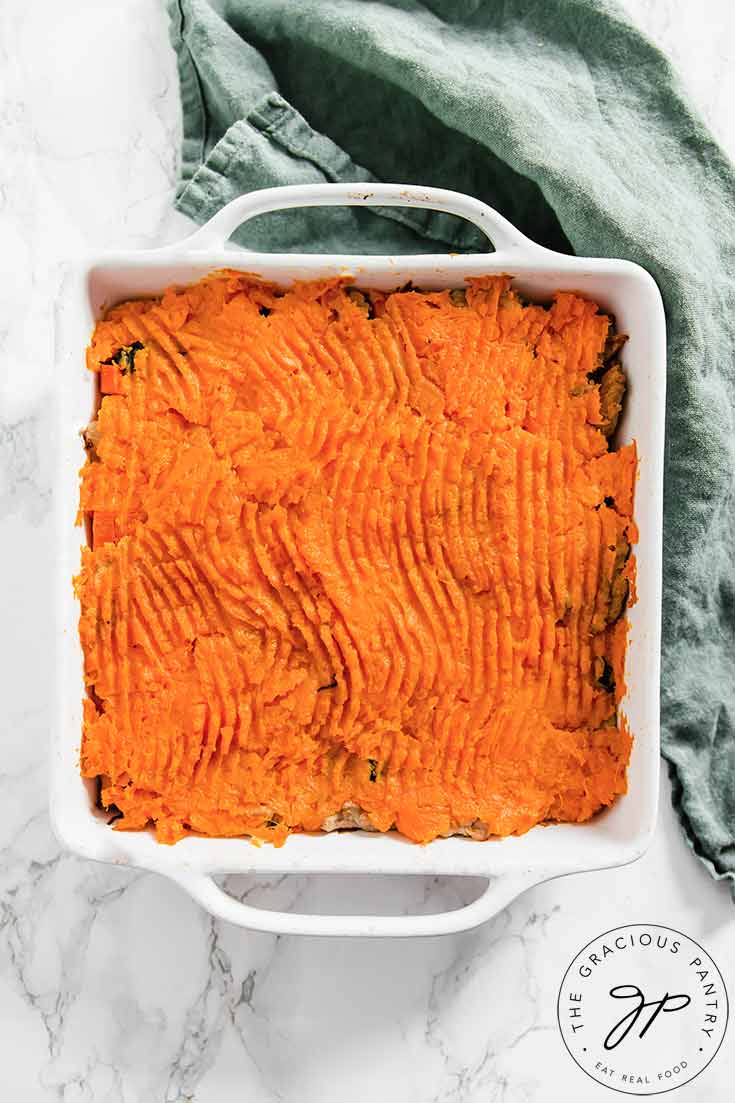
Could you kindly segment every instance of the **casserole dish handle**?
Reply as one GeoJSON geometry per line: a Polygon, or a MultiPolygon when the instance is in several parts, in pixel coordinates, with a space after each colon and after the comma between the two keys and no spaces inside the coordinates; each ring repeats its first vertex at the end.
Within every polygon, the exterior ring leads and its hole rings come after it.
{"type": "Polygon", "coordinates": [[[186,251],[223,249],[230,237],[242,224],[259,215],[288,208],[317,206],[392,206],[430,209],[466,219],[484,234],[497,253],[517,255],[521,252],[548,255],[550,251],[525,236],[497,211],[473,197],[446,189],[389,183],[327,183],[276,187],[255,191],[236,197],[184,242],[186,251]]]}
{"type": "Polygon", "coordinates": [[[232,897],[208,874],[189,871],[179,871],[168,874],[213,916],[245,928],[282,935],[340,936],[345,937],[406,937],[429,936],[453,933],[473,928],[496,915],[527,889],[556,875],[551,872],[521,870],[489,879],[483,893],[473,902],[454,910],[422,915],[397,915],[393,916],[300,914],[259,908],[232,897]]]}

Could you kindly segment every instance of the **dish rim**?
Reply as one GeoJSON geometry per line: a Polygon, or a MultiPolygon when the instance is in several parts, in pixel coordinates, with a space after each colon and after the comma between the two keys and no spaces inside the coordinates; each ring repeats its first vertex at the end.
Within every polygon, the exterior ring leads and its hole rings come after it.
{"type": "MultiPolygon", "coordinates": [[[[69,849],[92,859],[155,870],[175,879],[215,914],[247,926],[290,933],[343,934],[429,934],[458,930],[481,921],[523,888],[563,873],[613,867],[638,859],[646,850],[656,821],[659,762],[658,687],[659,664],[665,385],[665,322],[660,293],[650,274],[630,261],[566,256],[534,244],[488,207],[460,194],[402,185],[372,185],[369,192],[355,192],[353,185],[306,185],[253,193],[235,200],[184,242],[150,250],[93,255],[67,268],[57,308],[56,329],[57,412],[56,423],[56,640],[59,648],[51,770],[51,811],[55,832],[69,849]],[[71,592],[70,577],[78,571],[80,532],[71,528],[78,501],[77,473],[83,457],[76,440],[82,399],[85,382],[91,414],[94,376],[80,377],[79,369],[101,301],[110,289],[139,277],[139,295],[166,270],[179,274],[181,284],[225,266],[282,282],[332,275],[353,275],[356,286],[403,285],[407,272],[417,286],[460,286],[472,275],[509,273],[518,287],[545,286],[547,299],[565,281],[591,297],[590,287],[606,284],[610,301],[636,303],[646,324],[647,377],[628,365],[632,396],[648,406],[643,452],[647,501],[645,566],[638,545],[639,596],[646,604],[646,623],[637,629],[644,635],[649,675],[656,679],[653,699],[649,685],[645,698],[646,732],[634,746],[634,757],[646,756],[640,785],[636,783],[637,830],[592,842],[596,826],[632,797],[629,790],[611,809],[585,824],[538,826],[523,837],[477,842],[456,836],[419,846],[398,835],[357,832],[290,836],[283,847],[255,846],[247,839],[186,838],[172,847],[157,843],[150,833],[112,832],[91,806],[78,771],[79,728],[72,746],[69,712],[78,715],[84,693],[77,630],[78,608],[71,592]],[[501,247],[491,254],[424,254],[412,257],[254,253],[224,248],[226,237],[244,219],[266,210],[307,203],[345,203],[368,206],[393,202],[454,212],[470,218],[501,247]],[[224,872],[290,872],[452,874],[493,878],[482,898],[465,908],[429,916],[301,916],[260,910],[231,900],[211,878],[224,872]],[[536,835],[553,835],[553,844],[526,842],[536,835]],[[73,692],[80,697],[76,707],[69,700],[73,692]],[[72,766],[78,786],[70,784],[72,766]]],[[[629,669],[626,654],[627,698],[644,692],[629,669]]]]}

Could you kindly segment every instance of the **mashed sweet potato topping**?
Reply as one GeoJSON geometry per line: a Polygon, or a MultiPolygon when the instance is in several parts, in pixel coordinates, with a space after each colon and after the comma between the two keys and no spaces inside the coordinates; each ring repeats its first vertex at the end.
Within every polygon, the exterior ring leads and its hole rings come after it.
{"type": "Polygon", "coordinates": [[[284,292],[241,273],[226,270],[183,290],[117,306],[96,326],[87,358],[103,392],[98,418],[86,432],[88,460],[82,471],[81,513],[91,520],[92,539],[76,581],[87,686],[81,761],[83,776],[101,778],[101,800],[124,830],[154,824],[159,840],[172,843],[188,832],[225,836],[246,834],[280,844],[289,832],[358,823],[384,832],[393,827],[418,843],[458,831],[481,837],[524,832],[542,820],[582,821],[623,792],[631,738],[618,717],[626,634],[624,607],[632,580],[634,446],[607,449],[625,390],[609,319],[579,295],[560,293],[549,307],[522,304],[505,276],[473,280],[466,291],[360,293],[339,280],[308,282],[284,292]]]}

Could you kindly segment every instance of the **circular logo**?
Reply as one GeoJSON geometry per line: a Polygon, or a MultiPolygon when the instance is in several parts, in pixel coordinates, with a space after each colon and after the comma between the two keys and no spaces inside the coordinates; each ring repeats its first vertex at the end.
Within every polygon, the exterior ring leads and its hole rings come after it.
{"type": "Polygon", "coordinates": [[[632,924],[608,931],[587,944],[571,962],[562,980],[557,1005],[559,1028],[568,1051],[580,1068],[599,1083],[617,1091],[633,1095],[652,1095],[670,1091],[691,1081],[710,1063],[722,1043],[728,1020],[728,998],[721,972],[710,956],[697,942],[680,932],[654,924],[632,924]]]}

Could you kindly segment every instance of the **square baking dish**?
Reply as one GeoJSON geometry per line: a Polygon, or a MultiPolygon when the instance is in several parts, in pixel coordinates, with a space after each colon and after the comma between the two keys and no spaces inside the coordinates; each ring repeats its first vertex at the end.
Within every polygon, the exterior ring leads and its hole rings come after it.
{"type": "Polygon", "coordinates": [[[268,189],[237,198],[182,243],[159,249],[95,257],[67,271],[57,309],[56,382],[57,409],[56,472],[56,704],[51,766],[51,813],[56,834],[70,850],[92,859],[156,871],[175,880],[214,915],[249,928],[280,933],[401,936],[432,935],[467,929],[492,916],[527,887],[562,874],[620,866],[643,855],[656,821],[659,765],[659,676],[666,341],[663,305],[656,283],[646,271],[629,261],[566,256],[534,244],[491,208],[457,192],[393,184],[355,185],[328,184],[268,189]],[[539,826],[522,836],[479,842],[456,836],[417,846],[396,833],[376,834],[363,831],[290,835],[283,847],[255,846],[247,839],[187,838],[170,847],[157,842],[152,832],[114,832],[95,806],[94,786],[80,777],[79,760],[84,688],[82,654],[77,631],[79,611],[70,580],[78,571],[85,530],[75,524],[78,500],[78,472],[85,458],[80,433],[97,411],[96,379],[85,367],[84,351],[96,322],[105,309],[125,299],[159,293],[168,285],[185,285],[223,266],[240,269],[285,286],[299,280],[348,275],[360,288],[393,290],[409,281],[425,291],[462,287],[468,277],[505,273],[513,276],[513,286],[534,301],[547,302],[557,290],[576,291],[596,301],[629,337],[622,354],[629,387],[617,438],[618,445],[635,440],[640,461],[634,513],[641,537],[636,547],[638,600],[628,611],[630,630],[625,669],[627,690],[621,706],[634,737],[626,794],[587,823],[539,826]],[[291,207],[337,205],[422,207],[461,216],[480,228],[496,251],[474,255],[344,256],[258,254],[226,247],[229,237],[243,222],[259,214],[291,207]],[[475,902],[456,910],[421,916],[299,915],[260,909],[230,897],[214,880],[214,874],[275,873],[447,874],[487,878],[487,888],[475,902]]]}

